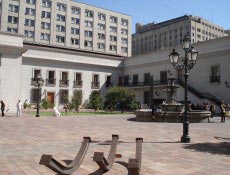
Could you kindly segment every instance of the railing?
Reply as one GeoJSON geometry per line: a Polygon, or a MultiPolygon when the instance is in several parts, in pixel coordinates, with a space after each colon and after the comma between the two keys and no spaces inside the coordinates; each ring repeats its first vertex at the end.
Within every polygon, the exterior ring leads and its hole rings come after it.
{"type": "Polygon", "coordinates": [[[83,81],[74,81],[74,88],[81,88],[83,85],[83,81]]]}
{"type": "Polygon", "coordinates": [[[220,76],[210,76],[210,83],[220,83],[220,76]]]}
{"type": "Polygon", "coordinates": [[[52,86],[56,85],[56,79],[46,79],[46,85],[48,86],[52,86]]]}
{"type": "Polygon", "coordinates": [[[65,86],[69,86],[69,80],[60,80],[60,86],[63,86],[61,87],[65,86]]]}
{"type": "Polygon", "coordinates": [[[36,86],[37,86],[37,78],[31,78],[31,85],[36,86]]]}
{"type": "MultiPolygon", "coordinates": [[[[219,105],[223,102],[221,100],[209,93],[203,93],[198,90],[192,86],[190,85],[188,85],[188,90],[192,93],[198,97],[202,99],[207,99],[213,101],[218,105],[219,105]]],[[[183,88],[185,84],[184,81],[179,81],[179,83],[183,88]]]]}
{"type": "MultiPolygon", "coordinates": [[[[139,87],[150,86],[150,82],[133,82],[131,83],[125,84],[122,86],[129,87],[139,87]]],[[[163,80],[157,80],[153,81],[153,86],[162,85],[166,85],[169,83],[167,81],[163,80]]],[[[178,81],[173,82],[176,84],[177,82],[178,81]]]]}
{"type": "Polygon", "coordinates": [[[100,86],[100,82],[92,82],[91,84],[91,88],[94,89],[98,89],[100,86]]]}

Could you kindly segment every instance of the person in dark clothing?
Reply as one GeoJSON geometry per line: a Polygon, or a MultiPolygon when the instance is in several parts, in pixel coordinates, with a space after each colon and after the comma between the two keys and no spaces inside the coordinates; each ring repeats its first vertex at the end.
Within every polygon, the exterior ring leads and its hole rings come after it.
{"type": "Polygon", "coordinates": [[[1,108],[2,116],[4,116],[5,106],[5,104],[2,100],[1,103],[1,108]]]}
{"type": "Polygon", "coordinates": [[[215,113],[215,102],[211,103],[210,107],[211,117],[212,119],[214,117],[215,113]]]}
{"type": "Polygon", "coordinates": [[[225,110],[226,112],[225,108],[226,106],[223,100],[222,103],[220,107],[221,113],[221,122],[225,123],[223,122],[225,122],[225,116],[226,118],[225,114],[225,110]]]}

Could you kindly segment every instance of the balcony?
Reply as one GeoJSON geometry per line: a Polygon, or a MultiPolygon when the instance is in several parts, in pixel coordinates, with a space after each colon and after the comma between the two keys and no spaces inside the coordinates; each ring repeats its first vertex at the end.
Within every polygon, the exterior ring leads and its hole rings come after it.
{"type": "Polygon", "coordinates": [[[210,83],[220,83],[220,76],[210,76],[210,83]]]}
{"type": "Polygon", "coordinates": [[[69,86],[69,80],[60,80],[60,87],[65,87],[69,86]]]}
{"type": "Polygon", "coordinates": [[[46,86],[55,86],[56,84],[56,79],[46,79],[46,86]]]}
{"type": "MultiPolygon", "coordinates": [[[[126,87],[132,87],[136,88],[141,87],[150,87],[150,82],[146,81],[147,82],[136,82],[128,83],[127,85],[127,83],[122,86],[126,87]]],[[[169,83],[165,80],[156,80],[154,81],[153,82],[153,86],[157,86],[166,85],[169,83]]],[[[179,84],[178,83],[177,79],[176,81],[174,81],[175,84],[179,84]]]]}
{"type": "Polygon", "coordinates": [[[94,89],[99,89],[100,85],[100,82],[92,82],[91,84],[91,88],[94,89]]]}
{"type": "Polygon", "coordinates": [[[37,78],[31,78],[31,85],[36,86],[37,86],[37,81],[36,83],[37,78]]]}
{"type": "Polygon", "coordinates": [[[83,84],[83,81],[76,81],[72,82],[74,83],[74,88],[82,88],[83,84]]]}

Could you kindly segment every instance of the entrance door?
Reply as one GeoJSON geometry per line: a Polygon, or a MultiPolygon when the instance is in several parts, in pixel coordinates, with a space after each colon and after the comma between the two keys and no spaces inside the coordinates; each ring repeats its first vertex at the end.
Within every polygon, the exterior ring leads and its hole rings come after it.
{"type": "Polygon", "coordinates": [[[47,95],[47,100],[52,104],[54,104],[54,93],[50,92],[48,92],[47,95]]]}

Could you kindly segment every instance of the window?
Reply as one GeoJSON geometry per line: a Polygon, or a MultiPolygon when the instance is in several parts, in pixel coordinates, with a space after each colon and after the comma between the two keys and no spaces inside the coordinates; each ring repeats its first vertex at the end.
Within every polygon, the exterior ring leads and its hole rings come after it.
{"type": "Polygon", "coordinates": [[[25,26],[29,26],[34,27],[35,25],[35,21],[30,19],[25,19],[25,26]]]}
{"type": "Polygon", "coordinates": [[[71,13],[77,15],[81,14],[80,13],[80,8],[72,6],[71,9],[71,13]]]}
{"type": "Polygon", "coordinates": [[[59,100],[60,104],[64,104],[69,102],[69,91],[65,89],[60,89],[59,96],[59,100]]]}
{"type": "Polygon", "coordinates": [[[126,29],[121,29],[121,34],[127,35],[128,34],[128,30],[126,29]]]}
{"type": "Polygon", "coordinates": [[[50,30],[50,23],[44,22],[41,23],[41,28],[43,29],[50,30]]]}
{"type": "Polygon", "coordinates": [[[35,5],[36,1],[37,0],[26,0],[26,3],[29,4],[35,5]]]}
{"type": "Polygon", "coordinates": [[[211,66],[211,72],[210,79],[210,83],[220,83],[220,66],[218,65],[213,65],[215,66],[211,66]]]}
{"type": "Polygon", "coordinates": [[[57,2],[57,10],[64,11],[66,11],[66,4],[60,3],[57,2]]]}
{"type": "Polygon", "coordinates": [[[116,33],[117,31],[117,27],[110,26],[110,32],[112,32],[116,33]]]}
{"type": "Polygon", "coordinates": [[[117,50],[117,46],[115,45],[110,45],[110,51],[116,51],[117,50]]]}
{"type": "Polygon", "coordinates": [[[88,37],[92,37],[93,36],[93,32],[91,31],[85,31],[85,36],[88,37]]]}
{"type": "Polygon", "coordinates": [[[128,20],[124,19],[121,19],[121,25],[126,26],[128,25],[128,20]]]}
{"type": "Polygon", "coordinates": [[[144,73],[144,85],[149,85],[150,83],[150,73],[144,73]]]}
{"type": "Polygon", "coordinates": [[[128,52],[128,48],[126,47],[121,47],[121,52],[123,53],[127,53],[128,52]]]}
{"type": "Polygon", "coordinates": [[[44,40],[48,40],[46,41],[50,40],[50,34],[46,33],[41,33],[41,38],[39,39],[44,40]]]}
{"type": "Polygon", "coordinates": [[[124,75],[124,85],[127,86],[129,85],[129,75],[124,75]]]}
{"type": "Polygon", "coordinates": [[[50,8],[52,3],[50,0],[42,0],[42,7],[50,8]]]}
{"type": "Polygon", "coordinates": [[[99,49],[105,49],[105,44],[103,43],[99,43],[97,44],[98,48],[99,49]]]}
{"type": "Polygon", "coordinates": [[[167,78],[168,80],[167,75],[167,71],[160,71],[160,83],[163,84],[167,84],[167,78]]]}
{"type": "Polygon", "coordinates": [[[19,6],[11,4],[9,4],[9,11],[13,12],[18,13],[19,10],[19,6]]]}
{"type": "Polygon", "coordinates": [[[145,104],[149,105],[150,103],[150,92],[148,91],[144,91],[144,104],[145,104]]]}
{"type": "Polygon", "coordinates": [[[79,33],[79,29],[77,28],[73,28],[72,26],[71,30],[71,34],[76,35],[80,34],[79,33]]]}
{"type": "Polygon", "coordinates": [[[41,99],[41,89],[33,88],[31,90],[31,103],[37,103],[39,101],[40,103],[41,99]]]}
{"type": "Polygon", "coordinates": [[[72,17],[71,19],[71,23],[74,24],[79,24],[80,23],[80,19],[78,18],[76,18],[72,17]]]}
{"type": "Polygon", "coordinates": [[[60,43],[64,43],[65,42],[65,38],[66,37],[62,36],[57,35],[56,38],[56,42],[60,43]]]}
{"type": "Polygon", "coordinates": [[[16,28],[12,28],[8,27],[7,30],[7,32],[16,33],[18,32],[18,29],[16,28]]]}
{"type": "Polygon", "coordinates": [[[42,16],[40,17],[50,19],[51,17],[51,13],[50,12],[42,11],[42,16]]]}
{"type": "Polygon", "coordinates": [[[105,34],[101,33],[98,33],[98,39],[105,40],[105,34]]]}
{"type": "Polygon", "coordinates": [[[80,73],[75,73],[75,76],[74,87],[82,87],[82,74],[80,73]]]}
{"type": "Polygon", "coordinates": [[[18,17],[10,16],[8,16],[8,23],[14,23],[14,24],[18,23],[18,17]]]}
{"type": "Polygon", "coordinates": [[[61,32],[65,32],[65,26],[60,25],[56,25],[56,31],[61,32]]]}
{"type": "Polygon", "coordinates": [[[123,44],[127,44],[128,43],[128,39],[126,38],[121,38],[123,44]]]}
{"type": "Polygon", "coordinates": [[[92,29],[93,25],[93,22],[89,21],[85,21],[85,27],[91,27],[92,29]]]}
{"type": "Polygon", "coordinates": [[[91,17],[92,19],[93,15],[93,11],[87,10],[85,10],[85,16],[87,17],[91,17]]]}
{"type": "Polygon", "coordinates": [[[33,38],[34,36],[34,31],[25,30],[24,32],[24,36],[29,38],[33,38]]]}
{"type": "Polygon", "coordinates": [[[69,85],[68,72],[63,71],[62,73],[61,71],[61,75],[60,86],[68,86],[69,85]]]}
{"type": "Polygon", "coordinates": [[[110,35],[110,41],[115,42],[117,41],[117,37],[116,36],[110,35]]]}
{"type": "Polygon", "coordinates": [[[74,45],[79,45],[79,39],[73,38],[71,38],[71,44],[74,45]]]}
{"type": "Polygon", "coordinates": [[[85,40],[84,46],[87,47],[92,47],[92,41],[85,40]]]}
{"type": "Polygon", "coordinates": [[[35,16],[35,9],[30,8],[26,8],[25,14],[28,15],[35,16]]]}
{"type": "Polygon", "coordinates": [[[98,25],[98,29],[103,30],[105,30],[105,25],[100,23],[98,25]]]}
{"type": "Polygon", "coordinates": [[[133,77],[133,84],[134,86],[138,85],[138,74],[134,74],[133,77]]]}
{"type": "Polygon", "coordinates": [[[92,81],[92,88],[99,88],[100,87],[99,76],[98,74],[93,74],[92,81]]]}
{"type": "Polygon", "coordinates": [[[51,85],[55,85],[56,83],[55,75],[55,71],[53,71],[49,70],[48,73],[47,77],[48,75],[46,82],[46,84],[51,85]]]}
{"type": "Polygon", "coordinates": [[[110,22],[113,23],[117,23],[117,17],[113,16],[110,16],[110,22]]]}
{"type": "Polygon", "coordinates": [[[106,20],[106,15],[102,13],[98,13],[98,19],[104,21],[106,20]]]}
{"type": "Polygon", "coordinates": [[[63,21],[64,23],[65,19],[65,16],[60,14],[57,14],[57,21],[63,21]]]}

